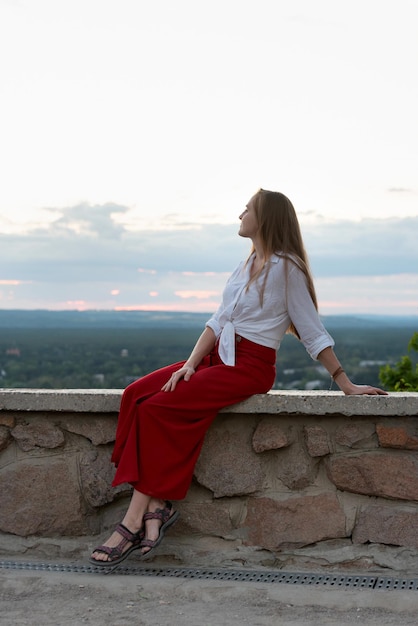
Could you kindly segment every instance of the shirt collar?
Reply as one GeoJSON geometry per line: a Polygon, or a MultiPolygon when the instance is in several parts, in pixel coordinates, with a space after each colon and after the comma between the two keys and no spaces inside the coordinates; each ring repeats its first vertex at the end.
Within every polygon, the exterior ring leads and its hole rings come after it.
{"type": "MultiPolygon", "coordinates": [[[[280,259],[282,257],[281,253],[273,253],[268,260],[268,262],[277,263],[280,259]]],[[[251,256],[252,258],[255,256],[255,252],[253,252],[251,256]]]]}

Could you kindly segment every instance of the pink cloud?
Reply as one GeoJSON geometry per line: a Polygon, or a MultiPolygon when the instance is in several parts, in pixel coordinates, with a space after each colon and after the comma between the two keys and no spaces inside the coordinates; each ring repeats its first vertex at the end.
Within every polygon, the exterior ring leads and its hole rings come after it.
{"type": "Polygon", "coordinates": [[[65,302],[66,308],[70,307],[71,309],[75,309],[80,311],[87,310],[92,307],[86,301],[82,300],[77,300],[71,301],[73,300],[69,300],[65,302]]]}
{"type": "Polygon", "coordinates": [[[203,313],[207,313],[209,317],[217,308],[219,304],[218,302],[209,301],[205,300],[206,301],[196,301],[192,304],[188,302],[187,307],[182,302],[176,303],[158,303],[160,304],[153,303],[137,305],[113,307],[115,311],[153,311],[180,312],[203,313]]]}
{"type": "Polygon", "coordinates": [[[222,275],[226,273],[217,273],[212,271],[200,272],[188,271],[184,271],[180,273],[184,276],[200,276],[198,275],[207,276],[215,276],[219,274],[222,275]]]}
{"type": "Polygon", "coordinates": [[[219,295],[219,291],[199,290],[181,290],[179,291],[175,291],[175,295],[181,298],[186,299],[193,298],[202,299],[206,299],[219,295]]]}

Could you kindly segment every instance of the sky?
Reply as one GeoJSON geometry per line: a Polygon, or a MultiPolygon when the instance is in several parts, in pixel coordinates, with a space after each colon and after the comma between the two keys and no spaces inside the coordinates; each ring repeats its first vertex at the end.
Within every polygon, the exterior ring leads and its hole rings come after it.
{"type": "Polygon", "coordinates": [[[418,83],[415,76],[418,59],[418,2],[412,0],[162,0],[155,3],[143,0],[0,0],[0,309],[134,309],[212,312],[218,306],[226,278],[249,250],[249,241],[238,237],[239,215],[258,187],[285,192],[296,207],[314,276],[322,315],[367,313],[418,315],[418,83]]]}

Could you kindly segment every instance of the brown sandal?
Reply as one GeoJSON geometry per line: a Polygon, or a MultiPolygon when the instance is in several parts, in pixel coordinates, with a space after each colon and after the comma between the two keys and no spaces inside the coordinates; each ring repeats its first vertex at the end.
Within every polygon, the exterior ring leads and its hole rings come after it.
{"type": "Polygon", "coordinates": [[[140,548],[151,548],[145,552],[142,552],[141,559],[147,558],[160,543],[163,540],[166,530],[177,521],[179,515],[179,511],[173,511],[172,503],[169,501],[165,501],[165,509],[158,509],[154,512],[147,512],[143,518],[145,528],[145,521],[152,519],[157,519],[162,522],[157,539],[153,540],[143,538],[140,544],[140,548]]]}
{"type": "Polygon", "coordinates": [[[95,559],[91,556],[88,561],[96,566],[105,568],[110,567],[114,567],[123,561],[135,550],[140,548],[145,535],[144,526],[137,532],[133,533],[121,523],[115,527],[115,532],[119,533],[122,537],[121,541],[116,546],[112,547],[101,545],[96,548],[92,553],[99,552],[105,554],[110,558],[106,561],[103,561],[95,559]],[[124,551],[124,548],[128,542],[129,543],[133,544],[124,551]]]}

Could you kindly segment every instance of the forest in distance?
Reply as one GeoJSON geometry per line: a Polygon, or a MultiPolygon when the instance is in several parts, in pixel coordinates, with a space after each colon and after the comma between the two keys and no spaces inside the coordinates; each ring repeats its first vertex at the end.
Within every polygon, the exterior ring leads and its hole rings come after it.
{"type": "MultiPolygon", "coordinates": [[[[158,368],[187,358],[209,315],[188,313],[164,314],[153,312],[138,312],[134,315],[114,312],[100,312],[0,311],[0,388],[72,389],[83,388],[122,389],[132,381],[158,368]]],[[[406,352],[411,335],[418,330],[418,318],[389,318],[378,316],[331,316],[324,318],[324,323],[336,343],[336,352],[349,375],[356,382],[382,386],[379,377],[380,368],[386,364],[395,364],[406,352]]],[[[311,359],[301,343],[288,334],[284,338],[277,357],[277,373],[274,389],[330,389],[330,377],[320,364],[311,359]]]]}

